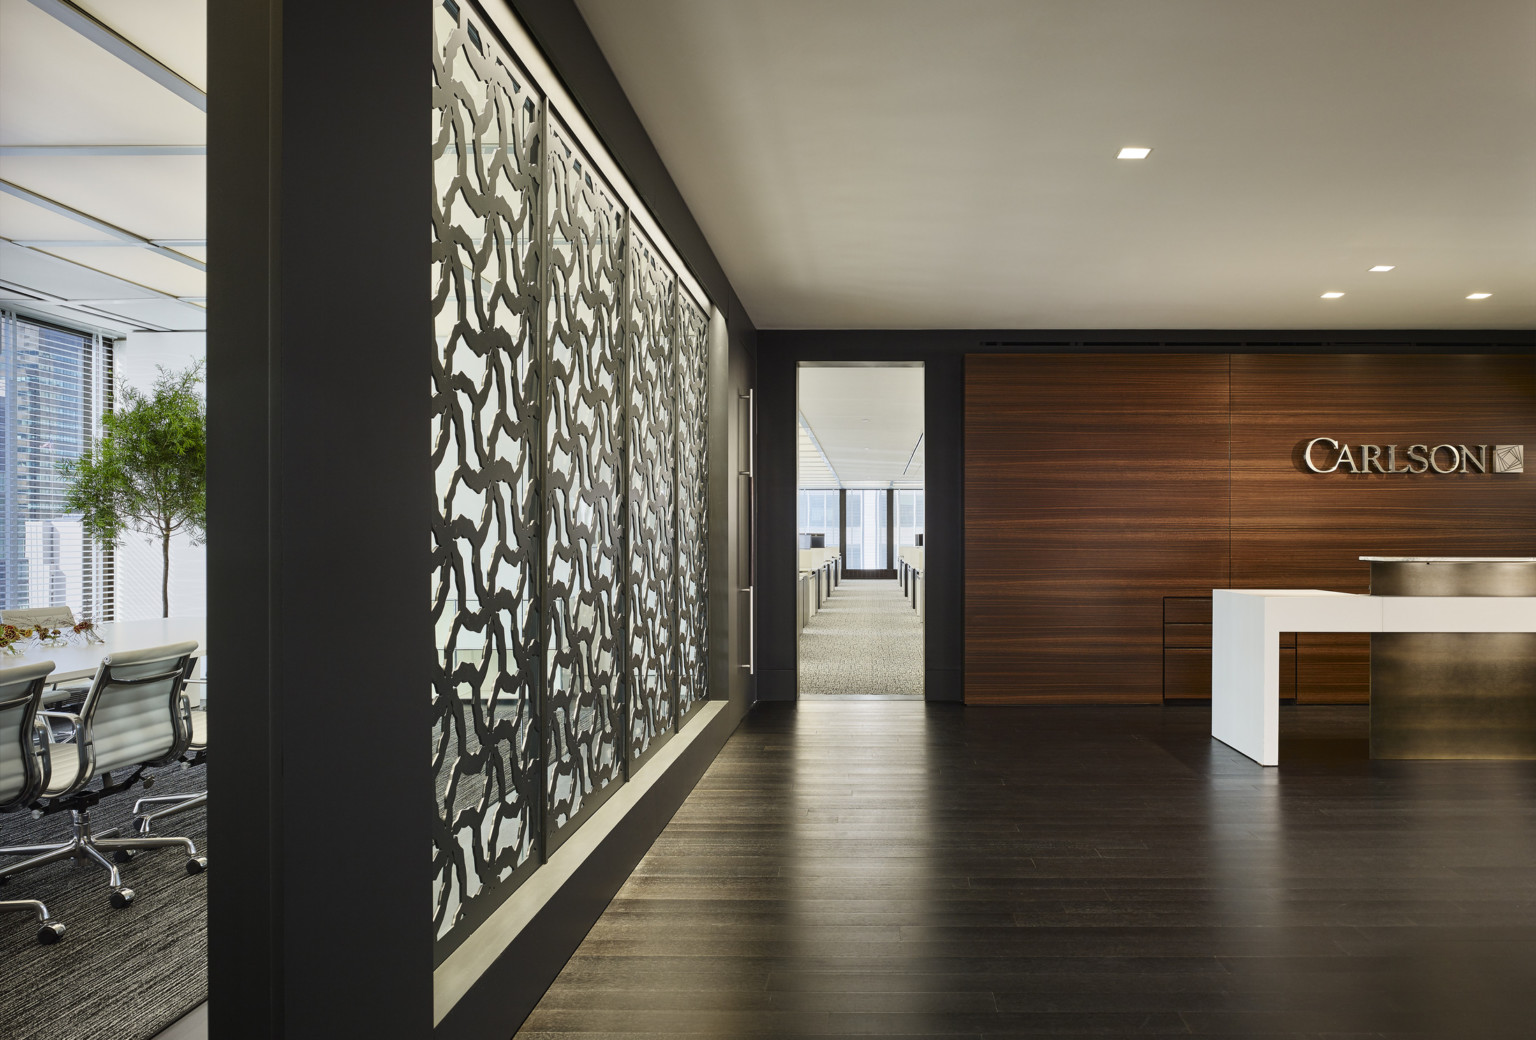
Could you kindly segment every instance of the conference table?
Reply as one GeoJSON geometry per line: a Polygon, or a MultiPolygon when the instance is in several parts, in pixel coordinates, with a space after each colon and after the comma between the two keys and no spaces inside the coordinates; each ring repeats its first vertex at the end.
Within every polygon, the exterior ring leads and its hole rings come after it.
{"type": "MultiPolygon", "coordinates": [[[[206,656],[206,617],[173,617],[158,619],[104,623],[96,631],[103,641],[84,645],[74,641],[62,646],[40,646],[34,641],[27,641],[23,655],[0,658],[0,667],[51,659],[54,663],[54,670],[49,679],[50,684],[88,680],[94,676],[102,660],[113,653],[191,641],[198,644],[194,657],[206,656]]],[[[70,694],[61,690],[50,690],[44,694],[43,702],[46,706],[69,698],[70,694]]]]}

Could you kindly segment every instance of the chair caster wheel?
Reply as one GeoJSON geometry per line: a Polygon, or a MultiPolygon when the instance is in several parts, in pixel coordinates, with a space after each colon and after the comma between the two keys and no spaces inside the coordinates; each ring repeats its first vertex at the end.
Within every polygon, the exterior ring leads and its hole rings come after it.
{"type": "Polygon", "coordinates": [[[151,821],[146,817],[136,817],[132,822],[132,831],[142,837],[146,837],[150,835],[151,831],[151,821]]]}
{"type": "Polygon", "coordinates": [[[195,875],[203,873],[207,869],[208,861],[206,856],[196,856],[188,860],[186,866],[187,873],[190,875],[195,875]]]}
{"type": "Polygon", "coordinates": [[[40,927],[37,934],[37,941],[42,945],[51,945],[57,943],[62,937],[65,931],[65,926],[58,922],[47,922],[40,927]]]}
{"type": "Polygon", "coordinates": [[[131,905],[135,897],[133,890],[128,888],[120,888],[113,891],[110,896],[110,902],[112,906],[117,909],[123,909],[131,905]]]}
{"type": "Polygon", "coordinates": [[[131,862],[138,854],[137,850],[127,849],[118,849],[113,854],[114,861],[120,864],[125,864],[131,862]]]}

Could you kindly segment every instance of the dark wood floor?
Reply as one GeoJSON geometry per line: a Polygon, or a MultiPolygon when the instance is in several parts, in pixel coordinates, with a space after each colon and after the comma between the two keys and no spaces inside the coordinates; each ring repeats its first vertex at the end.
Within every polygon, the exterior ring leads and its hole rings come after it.
{"type": "Polygon", "coordinates": [[[1284,708],[1281,768],[1265,770],[1208,738],[1208,712],[1199,708],[989,708],[839,701],[753,711],[526,1023],[521,1038],[889,1036],[975,1038],[1129,1034],[1252,1037],[1536,1038],[1536,763],[1370,762],[1364,708],[1284,708]]]}

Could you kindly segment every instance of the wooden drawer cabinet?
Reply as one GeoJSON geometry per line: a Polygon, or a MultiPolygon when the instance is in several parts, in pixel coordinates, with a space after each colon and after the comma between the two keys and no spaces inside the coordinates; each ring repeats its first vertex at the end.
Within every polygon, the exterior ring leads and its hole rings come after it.
{"type": "MultiPolygon", "coordinates": [[[[1171,596],[1164,598],[1163,623],[1163,695],[1165,700],[1209,700],[1211,693],[1211,661],[1212,597],[1171,596]]],[[[1280,638],[1280,696],[1283,701],[1297,698],[1297,637],[1295,633],[1281,633],[1280,638]]]]}

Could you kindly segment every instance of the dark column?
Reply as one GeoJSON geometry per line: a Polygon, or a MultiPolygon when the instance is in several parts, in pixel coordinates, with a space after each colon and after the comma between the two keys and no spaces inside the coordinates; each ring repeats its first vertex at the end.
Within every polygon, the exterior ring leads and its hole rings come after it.
{"type": "Polygon", "coordinates": [[[893,569],[895,556],[894,546],[895,542],[895,493],[893,489],[887,489],[886,494],[887,529],[885,569],[893,569]]]}
{"type": "Polygon", "coordinates": [[[431,339],[428,230],[431,4],[222,0],[209,6],[208,628],[219,674],[221,747],[210,763],[210,1034],[220,1038],[426,1037],[432,1029],[432,943],[426,851],[430,844],[429,675],[433,641],[428,609],[433,481],[429,456],[431,339]]]}

